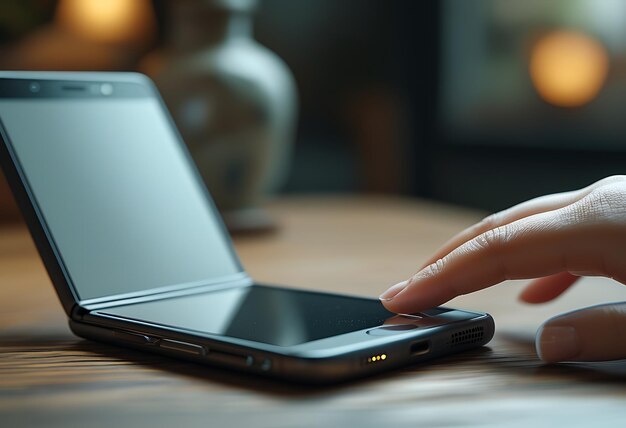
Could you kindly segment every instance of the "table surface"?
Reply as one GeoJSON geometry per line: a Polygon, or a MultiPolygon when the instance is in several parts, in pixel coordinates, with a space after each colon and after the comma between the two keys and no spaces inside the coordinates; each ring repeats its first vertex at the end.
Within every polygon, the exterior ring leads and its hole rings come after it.
{"type": "MultiPolygon", "coordinates": [[[[0,228],[0,426],[64,426],[89,421],[90,426],[193,426],[198,425],[243,427],[338,426],[394,426],[509,425],[515,426],[569,424],[576,427],[595,421],[622,425],[626,419],[626,362],[543,366],[534,353],[534,333],[543,320],[564,311],[601,302],[625,300],[624,286],[605,279],[586,279],[554,303],[530,307],[516,301],[523,282],[515,280],[453,301],[451,305],[490,312],[497,322],[497,335],[487,347],[350,383],[313,388],[254,377],[83,340],[72,335],[48,277],[24,226],[0,228]]],[[[290,286],[376,296],[391,284],[407,277],[448,237],[479,219],[482,213],[421,201],[374,197],[292,197],[271,202],[267,208],[281,226],[274,234],[239,237],[234,242],[244,265],[256,280],[290,286]]]]}

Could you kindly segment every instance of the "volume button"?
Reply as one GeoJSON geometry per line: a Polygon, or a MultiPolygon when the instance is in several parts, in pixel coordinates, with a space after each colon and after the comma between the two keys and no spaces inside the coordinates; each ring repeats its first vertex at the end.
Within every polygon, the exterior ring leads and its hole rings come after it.
{"type": "Polygon", "coordinates": [[[113,335],[121,340],[128,342],[145,345],[154,345],[158,340],[149,336],[138,333],[134,333],[123,331],[113,331],[113,335]]]}
{"type": "Polygon", "coordinates": [[[195,355],[204,355],[205,351],[204,347],[186,342],[179,341],[170,339],[162,339],[159,343],[159,347],[163,349],[174,351],[182,352],[195,355]]]}
{"type": "Polygon", "coordinates": [[[211,349],[207,355],[207,359],[214,362],[226,364],[231,366],[244,367],[251,367],[254,363],[254,358],[249,355],[230,353],[231,352],[218,351],[211,349]]]}

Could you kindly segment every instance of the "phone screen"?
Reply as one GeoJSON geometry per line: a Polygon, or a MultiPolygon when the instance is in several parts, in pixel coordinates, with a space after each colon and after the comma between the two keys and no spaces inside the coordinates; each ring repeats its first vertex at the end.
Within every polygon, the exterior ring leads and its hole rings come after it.
{"type": "MultiPolygon", "coordinates": [[[[375,327],[394,322],[397,315],[388,311],[377,300],[255,285],[249,287],[237,288],[201,294],[116,307],[95,312],[204,333],[215,334],[282,346],[290,346],[338,335],[375,327]]],[[[430,326],[436,323],[448,322],[452,319],[438,320],[437,316],[446,312],[463,314],[468,319],[476,315],[459,311],[453,311],[443,308],[434,308],[421,314],[424,326],[430,326]]]]}

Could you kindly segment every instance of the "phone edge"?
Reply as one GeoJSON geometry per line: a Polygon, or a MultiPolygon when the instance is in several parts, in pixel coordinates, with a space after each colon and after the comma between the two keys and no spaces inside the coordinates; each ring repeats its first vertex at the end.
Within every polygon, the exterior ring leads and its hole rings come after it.
{"type": "MultiPolygon", "coordinates": [[[[488,313],[467,321],[442,326],[436,332],[426,337],[408,336],[371,347],[323,358],[314,356],[300,355],[296,356],[267,351],[257,348],[248,348],[230,343],[202,338],[201,342],[209,346],[209,352],[232,357],[219,360],[209,360],[206,353],[192,354],[184,350],[164,349],[149,341],[135,342],[122,339],[118,333],[128,333],[142,337],[145,333],[140,330],[120,329],[105,327],[70,319],[69,324],[73,333],[80,337],[145,352],[149,352],[206,365],[215,368],[222,368],[292,382],[307,384],[331,384],[372,375],[479,348],[489,343],[495,334],[495,324],[493,319],[488,313]],[[472,343],[457,345],[450,343],[450,337],[460,331],[465,331],[471,328],[482,328],[482,338],[472,343]],[[411,355],[411,346],[422,342],[428,342],[428,352],[417,355],[411,355]],[[367,362],[369,357],[383,354],[387,356],[386,361],[367,362]]],[[[180,336],[170,335],[156,339],[176,340],[180,336]]]]}

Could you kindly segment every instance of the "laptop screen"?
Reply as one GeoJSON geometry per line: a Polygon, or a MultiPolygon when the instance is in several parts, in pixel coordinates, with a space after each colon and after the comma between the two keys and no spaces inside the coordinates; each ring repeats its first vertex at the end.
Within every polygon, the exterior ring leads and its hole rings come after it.
{"type": "MultiPolygon", "coordinates": [[[[36,86],[29,87],[34,96],[26,96],[16,89],[0,91],[0,116],[12,155],[18,162],[76,293],[81,300],[95,300],[114,295],[136,295],[152,289],[178,288],[223,281],[240,273],[241,269],[228,237],[211,202],[161,104],[148,87],[140,83],[113,83],[79,82],[78,88],[63,96],[55,89],[64,82],[39,80],[36,86]]],[[[32,82],[11,80],[25,86],[32,82]]]]}

